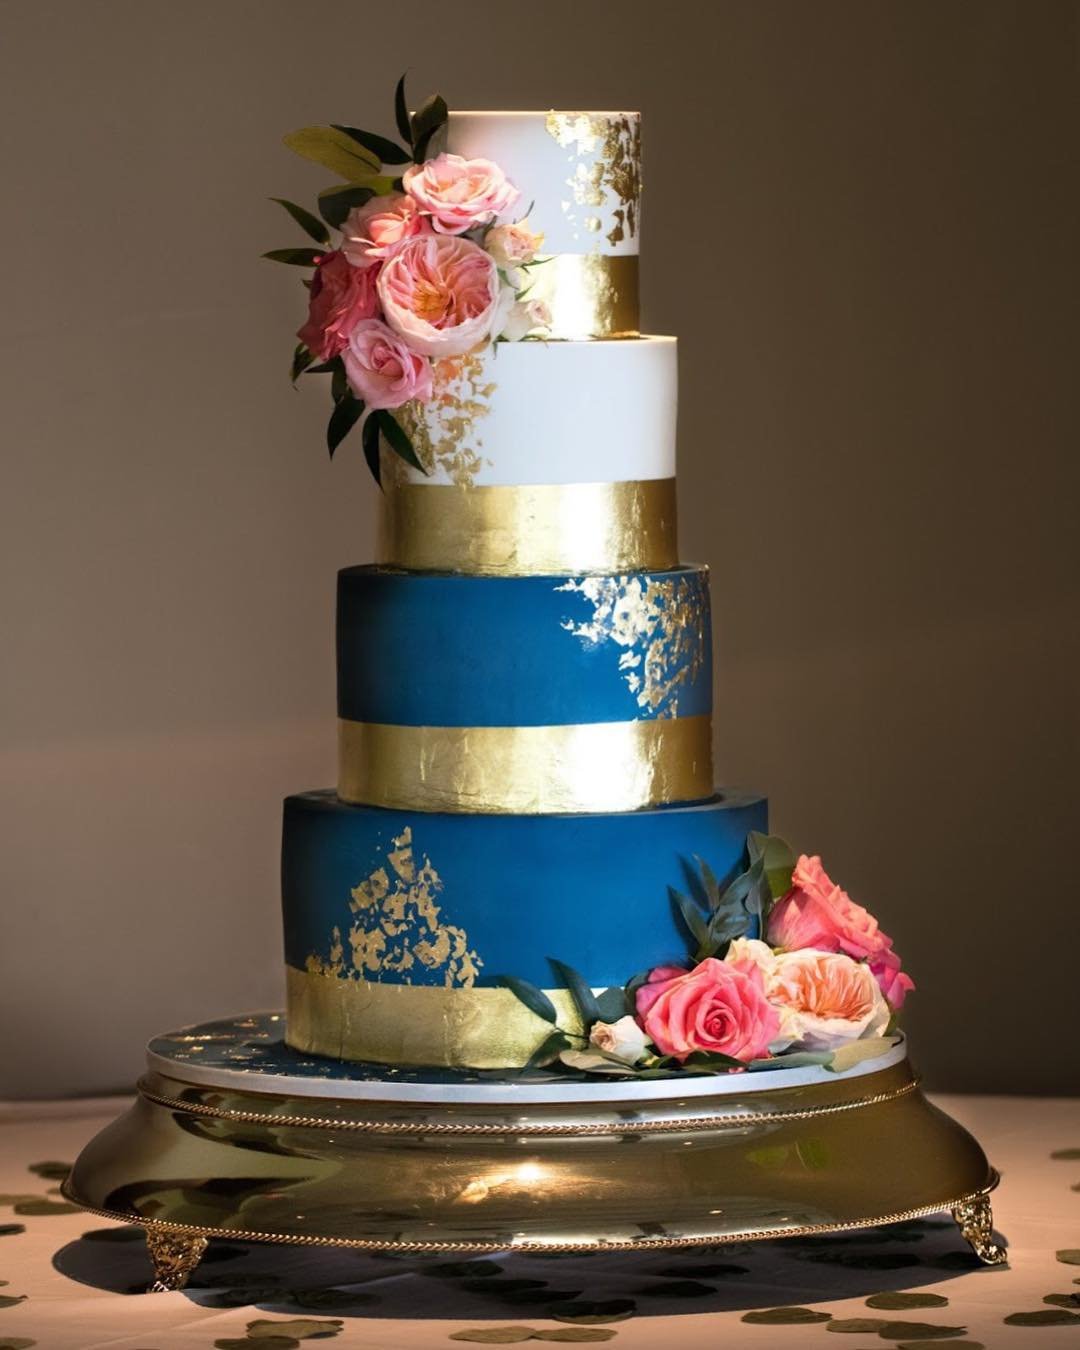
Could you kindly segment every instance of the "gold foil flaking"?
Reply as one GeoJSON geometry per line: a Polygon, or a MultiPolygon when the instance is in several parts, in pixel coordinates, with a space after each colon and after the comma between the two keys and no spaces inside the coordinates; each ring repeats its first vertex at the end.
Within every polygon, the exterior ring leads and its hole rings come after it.
{"type": "Polygon", "coordinates": [[[337,976],[358,976],[370,981],[389,971],[410,984],[416,966],[441,973],[446,987],[471,987],[482,963],[462,928],[445,922],[436,898],[442,890],[442,881],[426,854],[418,865],[413,850],[411,828],[406,828],[386,854],[386,865],[378,866],[351,891],[350,908],[357,917],[348,934],[350,960],[345,960],[345,947],[339,927],[333,929],[328,960],[312,954],[306,964],[309,973],[337,976]]]}
{"type": "Polygon", "coordinates": [[[552,315],[547,336],[554,340],[585,340],[593,338],[637,337],[639,333],[639,258],[634,254],[565,253],[543,256],[529,272],[528,299],[545,300],[552,315]]]}
{"type": "Polygon", "coordinates": [[[453,571],[482,575],[539,575],[669,569],[677,563],[676,484],[674,478],[623,482],[457,487],[452,485],[402,482],[390,484],[380,497],[377,559],[380,563],[409,570],[453,571]]]}
{"type": "MultiPolygon", "coordinates": [[[[286,967],[288,1044],[304,1052],[388,1064],[490,1069],[521,1067],[551,1033],[551,1025],[531,1012],[510,991],[500,988],[450,988],[334,978],[320,972],[286,967]]],[[[557,1009],[559,1026],[577,1036],[584,1030],[571,996],[566,989],[545,990],[557,1009]]]]}
{"type": "Polygon", "coordinates": [[[612,246],[637,235],[641,188],[640,119],[626,114],[600,114],[581,112],[550,112],[545,120],[548,132],[568,153],[569,174],[566,183],[570,198],[560,204],[571,225],[596,232],[601,224],[593,211],[583,216],[582,207],[603,207],[612,197],[617,204],[611,209],[611,226],[606,236],[612,246]]]}
{"type": "MultiPolygon", "coordinates": [[[[484,352],[474,352],[462,356],[440,359],[433,364],[433,398],[427,403],[409,402],[397,414],[412,443],[419,459],[429,474],[440,470],[457,486],[471,486],[486,461],[482,453],[482,421],[488,415],[490,399],[498,386],[488,376],[484,352]]],[[[394,455],[389,455],[390,478],[400,478],[401,461],[394,455]]]]}
{"type": "Polygon", "coordinates": [[[705,659],[706,588],[696,574],[667,577],[632,576],[571,578],[555,590],[582,596],[592,607],[592,616],[584,621],[564,619],[562,627],[574,636],[593,644],[613,643],[619,650],[618,666],[639,707],[650,717],[677,718],[679,689],[695,681],[705,659]]]}
{"type": "Polygon", "coordinates": [[[708,797],[712,792],[711,718],[705,714],[677,718],[672,707],[634,721],[545,726],[423,727],[340,720],[338,795],[347,802],[401,809],[502,814],[547,814],[625,811],[708,797]]]}

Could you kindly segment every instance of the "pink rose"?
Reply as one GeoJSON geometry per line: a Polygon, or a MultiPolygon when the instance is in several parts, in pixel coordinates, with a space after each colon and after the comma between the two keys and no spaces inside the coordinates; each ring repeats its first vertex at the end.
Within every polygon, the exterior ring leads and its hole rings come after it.
{"type": "Polygon", "coordinates": [[[343,358],[349,384],[370,410],[395,409],[414,399],[426,402],[432,397],[432,368],[428,360],[412,351],[392,329],[378,319],[367,319],[358,323],[351,333],[343,358]]]}
{"type": "Polygon", "coordinates": [[[298,330],[297,337],[323,362],[341,354],[356,323],[376,315],[378,308],[374,272],[357,269],[350,265],[341,251],[330,251],[322,257],[316,269],[309,295],[309,313],[306,323],[298,330]]]}
{"type": "Polygon", "coordinates": [[[355,267],[367,268],[389,256],[405,239],[431,232],[431,223],[420,212],[415,201],[408,195],[377,196],[362,206],[352,208],[342,227],[342,252],[355,267]]]}
{"type": "Polygon", "coordinates": [[[660,967],[651,972],[647,983],[636,991],[636,1012],[645,1030],[660,1052],[683,1060],[695,1051],[717,1052],[745,1060],[763,1057],[779,1029],[779,1015],[766,999],[760,974],[747,972],[713,958],[707,958],[688,972],[675,967],[660,967]]]}
{"type": "Polygon", "coordinates": [[[377,288],[386,321],[417,353],[439,357],[465,354],[489,338],[498,306],[500,288],[497,269],[492,259],[478,246],[465,239],[428,235],[407,239],[383,265],[378,276],[377,288]]]}
{"type": "Polygon", "coordinates": [[[869,967],[885,998],[893,1009],[899,1010],[903,1006],[907,993],[915,988],[914,982],[909,975],[902,971],[900,957],[889,947],[870,960],[869,967]]]}
{"type": "Polygon", "coordinates": [[[791,1045],[810,1050],[832,1049],[855,1039],[883,1035],[890,1019],[890,1011],[870,967],[842,953],[805,949],[779,954],[765,983],[767,998],[780,1012],[782,1039],[791,1045]]]}
{"type": "Polygon", "coordinates": [[[892,944],[880,930],[874,917],[832,882],[822,867],[820,857],[801,855],[794,869],[791,889],[770,912],[767,928],[767,939],[772,945],[790,950],[812,947],[827,951],[843,951],[856,958],[867,958],[878,954],[892,944]]]}
{"type": "Polygon", "coordinates": [[[487,224],[509,209],[518,201],[520,194],[497,165],[485,159],[468,160],[458,155],[444,153],[421,165],[412,166],[402,175],[405,189],[431,218],[434,229],[441,234],[458,235],[475,226],[487,224]]]}

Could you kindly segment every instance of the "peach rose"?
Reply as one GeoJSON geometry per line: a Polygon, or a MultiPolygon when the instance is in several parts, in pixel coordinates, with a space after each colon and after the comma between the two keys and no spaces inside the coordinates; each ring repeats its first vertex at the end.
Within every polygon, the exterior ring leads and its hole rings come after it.
{"type": "Polygon", "coordinates": [[[651,971],[648,982],[637,990],[636,1011],[645,1031],[661,1053],[684,1060],[695,1051],[717,1052],[748,1061],[765,1055],[779,1028],[779,1015],[765,997],[759,973],[749,974],[710,956],[688,972],[676,967],[661,967],[651,971]]]}
{"type": "Polygon", "coordinates": [[[859,1038],[883,1035],[890,1019],[890,1010],[870,967],[842,953],[806,949],[778,954],[766,985],[768,1000],[781,1012],[783,1037],[790,1045],[809,1050],[828,1050],[859,1038]]]}
{"type": "Polygon", "coordinates": [[[426,402],[432,397],[432,370],[430,361],[416,353],[387,325],[376,319],[366,319],[357,324],[350,335],[343,357],[347,378],[356,395],[363,400],[369,410],[394,409],[413,399],[426,402]]]}
{"type": "Polygon", "coordinates": [[[496,265],[483,249],[467,240],[435,235],[427,235],[406,240],[382,266],[376,283],[386,322],[418,353],[436,357],[462,355],[490,338],[501,291],[496,265]]]}
{"type": "Polygon", "coordinates": [[[531,232],[525,221],[498,225],[492,228],[485,237],[483,245],[499,266],[505,269],[516,269],[533,261],[543,243],[544,234],[531,232]]]}
{"type": "Polygon", "coordinates": [[[612,1023],[596,1021],[589,1032],[589,1042],[597,1049],[620,1060],[628,1065],[634,1065],[646,1055],[648,1048],[647,1036],[637,1022],[631,1015],[625,1015],[612,1023]]]}
{"type": "Polygon", "coordinates": [[[552,320],[551,309],[543,299],[532,300],[514,301],[509,307],[504,318],[498,325],[497,335],[509,341],[519,341],[532,334],[540,335],[550,327],[552,320]]]}
{"type": "Polygon", "coordinates": [[[341,250],[355,267],[367,268],[389,256],[405,239],[431,232],[430,222],[419,210],[415,201],[406,194],[378,196],[361,206],[352,208],[343,225],[341,250]]]}
{"type": "Polygon", "coordinates": [[[335,250],[324,255],[317,266],[310,290],[308,318],[296,335],[321,361],[329,360],[341,353],[357,322],[374,316],[378,310],[374,273],[356,269],[350,265],[341,251],[335,250]]]}
{"type": "Polygon", "coordinates": [[[791,950],[812,947],[827,951],[843,951],[856,958],[867,958],[877,955],[891,945],[891,940],[880,931],[876,919],[830,879],[822,867],[820,857],[800,855],[793,872],[791,890],[778,902],[769,915],[766,937],[772,945],[791,950]]]}
{"type": "Polygon", "coordinates": [[[430,217],[435,231],[448,235],[458,235],[475,226],[488,224],[518,201],[520,194],[497,165],[486,159],[466,159],[457,155],[444,153],[421,165],[412,165],[403,175],[404,188],[430,217]]]}

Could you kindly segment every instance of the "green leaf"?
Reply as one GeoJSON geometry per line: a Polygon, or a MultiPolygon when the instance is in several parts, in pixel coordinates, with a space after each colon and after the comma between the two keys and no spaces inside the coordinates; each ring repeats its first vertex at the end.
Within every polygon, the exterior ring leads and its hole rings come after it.
{"type": "Polygon", "coordinates": [[[833,1051],[793,1051],[781,1053],[777,1056],[751,1061],[748,1067],[750,1072],[761,1071],[770,1071],[813,1066],[831,1066],[833,1059],[833,1051]]]}
{"type": "Polygon", "coordinates": [[[266,259],[285,264],[308,267],[315,267],[323,255],[323,251],[309,248],[286,248],[268,251],[261,256],[266,259]]]}
{"type": "Polygon", "coordinates": [[[291,366],[291,382],[295,386],[297,380],[304,371],[310,368],[315,360],[315,355],[302,343],[298,343],[294,350],[291,366]]]}
{"type": "Polygon", "coordinates": [[[570,1044],[570,1040],[562,1030],[555,1030],[548,1035],[534,1051],[524,1066],[525,1070],[537,1068],[547,1064],[556,1058],[561,1050],[566,1049],[570,1044]]]}
{"type": "Polygon", "coordinates": [[[417,456],[410,438],[401,425],[389,410],[383,409],[376,414],[381,432],[392,450],[409,465],[427,474],[428,472],[417,456]]]}
{"type": "Polygon", "coordinates": [[[514,976],[501,975],[494,978],[496,984],[509,990],[534,1014],[553,1025],[557,1022],[557,1009],[545,993],[530,983],[514,976]]]}
{"type": "Polygon", "coordinates": [[[295,153],[316,163],[347,180],[357,182],[377,174],[381,166],[378,157],[334,126],[309,126],[290,133],[284,137],[284,144],[295,153]]]}
{"type": "Polygon", "coordinates": [[[376,194],[370,186],[350,184],[345,186],[335,186],[325,189],[318,194],[318,204],[320,213],[329,225],[336,229],[341,229],[350,211],[355,207],[364,205],[376,194]]]}
{"type": "Polygon", "coordinates": [[[271,200],[281,205],[303,230],[317,242],[323,245],[329,245],[329,233],[322,221],[302,207],[286,199],[272,197],[271,200]]]}
{"type": "Polygon", "coordinates": [[[794,853],[790,846],[782,837],[774,835],[764,835],[753,830],[748,836],[747,847],[752,861],[762,858],[772,900],[777,901],[791,889],[791,876],[796,860],[794,853]]]}
{"type": "Polygon", "coordinates": [[[410,150],[405,149],[396,143],[376,134],[352,127],[334,124],[334,128],[355,140],[366,149],[378,157],[381,164],[398,164],[409,163],[412,157],[410,150]]]}
{"type": "Polygon", "coordinates": [[[696,946],[695,959],[699,961],[712,954],[715,949],[711,938],[708,920],[696,902],[669,886],[669,896],[673,905],[677,910],[696,946]]]}
{"type": "Polygon", "coordinates": [[[381,460],[378,422],[374,417],[370,417],[364,424],[362,430],[362,447],[366,463],[377,485],[381,488],[381,460]]]}
{"type": "Polygon", "coordinates": [[[557,959],[548,957],[549,961],[571,994],[579,1011],[587,1033],[590,1027],[596,1022],[601,1020],[599,1007],[596,998],[587,982],[575,969],[557,959]]]}
{"type": "Polygon", "coordinates": [[[625,990],[621,988],[609,988],[602,991],[597,997],[597,1003],[600,1013],[601,1020],[610,1023],[617,1021],[623,1016],[627,1015],[630,1011],[627,1001],[625,990]]]}
{"type": "Polygon", "coordinates": [[[699,870],[705,893],[709,900],[711,907],[715,908],[720,899],[720,890],[718,881],[708,863],[698,855],[693,856],[699,870]]]}
{"type": "Polygon", "coordinates": [[[409,118],[405,93],[405,83],[406,75],[402,74],[395,89],[394,104],[396,126],[400,135],[408,145],[412,146],[412,131],[409,118]]]}
{"type": "Polygon", "coordinates": [[[339,356],[333,363],[331,389],[333,401],[337,404],[347,397],[350,391],[344,364],[339,356]]]}
{"type": "Polygon", "coordinates": [[[426,157],[431,140],[448,119],[448,109],[445,101],[439,94],[432,94],[421,106],[411,121],[413,158],[416,163],[422,163],[426,157]]]}
{"type": "Polygon", "coordinates": [[[700,1067],[734,1069],[742,1069],[746,1067],[746,1061],[718,1052],[695,1051],[682,1060],[684,1067],[700,1067]]]}
{"type": "Polygon", "coordinates": [[[350,393],[343,399],[337,403],[331,415],[327,428],[327,444],[331,459],[338,446],[349,433],[364,411],[364,404],[350,393]]]}

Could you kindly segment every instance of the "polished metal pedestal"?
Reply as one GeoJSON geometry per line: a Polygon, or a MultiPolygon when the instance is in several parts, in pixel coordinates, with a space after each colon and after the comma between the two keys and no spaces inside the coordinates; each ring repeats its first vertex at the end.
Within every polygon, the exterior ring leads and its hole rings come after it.
{"type": "Polygon", "coordinates": [[[840,1076],[810,1067],[716,1077],[589,1081],[540,1072],[526,1075],[406,1071],[306,1057],[285,1047],[280,1014],[260,1014],[191,1028],[153,1041],[135,1105],[84,1148],[63,1190],[69,1199],[95,1213],[145,1226],[158,1289],[181,1288],[212,1237],[396,1251],[608,1250],[681,1247],[849,1230],[951,1211],[978,1257],[992,1265],[1006,1259],[993,1237],[989,1193],[998,1180],[975,1139],[923,1097],[902,1045],[840,1076]]]}

